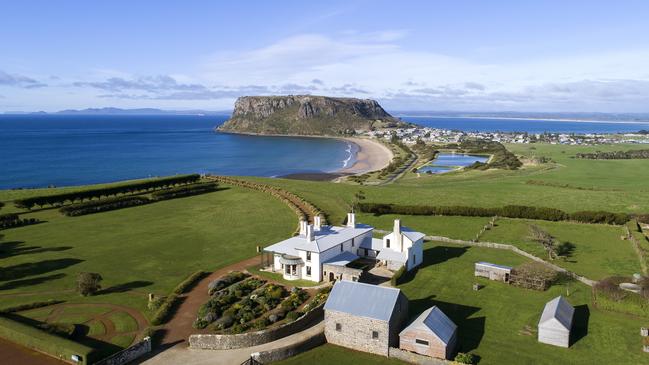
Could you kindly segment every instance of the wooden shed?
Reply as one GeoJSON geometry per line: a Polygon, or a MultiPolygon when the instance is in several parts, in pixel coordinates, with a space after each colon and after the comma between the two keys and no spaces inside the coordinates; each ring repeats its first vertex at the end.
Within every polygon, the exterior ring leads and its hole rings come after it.
{"type": "Polygon", "coordinates": [[[437,306],[433,306],[425,311],[414,321],[399,334],[400,344],[400,349],[428,356],[451,360],[454,354],[457,341],[457,327],[437,306]]]}
{"type": "Polygon", "coordinates": [[[508,283],[511,275],[512,267],[500,265],[495,264],[486,262],[476,262],[475,265],[475,270],[474,274],[478,277],[484,277],[493,280],[502,281],[508,283]]]}
{"type": "Polygon", "coordinates": [[[560,296],[555,298],[546,304],[540,319],[538,326],[538,341],[544,343],[567,348],[570,346],[570,337],[572,326],[574,312],[574,308],[570,305],[564,297],[560,296]]]}

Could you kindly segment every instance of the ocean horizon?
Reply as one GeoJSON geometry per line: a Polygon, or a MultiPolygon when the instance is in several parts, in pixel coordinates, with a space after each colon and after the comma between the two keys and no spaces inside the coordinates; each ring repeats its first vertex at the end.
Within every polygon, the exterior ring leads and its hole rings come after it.
{"type": "MultiPolygon", "coordinates": [[[[0,115],[1,189],[81,185],[186,173],[205,173],[229,175],[274,177],[293,174],[334,172],[354,164],[357,146],[345,140],[325,138],[256,136],[217,133],[213,129],[226,120],[228,116],[170,115],[69,115],[27,114],[23,115],[0,115]]],[[[403,117],[404,120],[428,127],[469,131],[517,131],[533,133],[553,132],[558,133],[628,133],[649,128],[649,123],[591,122],[549,121],[530,119],[403,117]]]]}

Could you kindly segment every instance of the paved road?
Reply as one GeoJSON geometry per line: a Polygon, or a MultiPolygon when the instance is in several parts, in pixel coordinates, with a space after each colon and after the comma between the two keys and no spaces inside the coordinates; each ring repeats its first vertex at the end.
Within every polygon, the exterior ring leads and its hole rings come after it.
{"type": "Polygon", "coordinates": [[[28,365],[64,365],[65,363],[56,359],[19,345],[0,339],[0,363],[3,364],[28,365]]]}
{"type": "Polygon", "coordinates": [[[306,330],[272,342],[257,346],[242,349],[226,350],[196,350],[190,349],[180,344],[168,349],[165,351],[155,355],[141,364],[147,365],[175,365],[179,364],[186,365],[235,365],[240,364],[249,358],[251,353],[269,350],[286,346],[303,341],[324,331],[324,322],[321,322],[316,325],[306,330]]]}

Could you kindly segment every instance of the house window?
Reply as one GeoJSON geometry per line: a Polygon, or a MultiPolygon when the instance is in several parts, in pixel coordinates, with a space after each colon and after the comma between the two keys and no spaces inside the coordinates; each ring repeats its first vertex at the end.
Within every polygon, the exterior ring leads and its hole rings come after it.
{"type": "Polygon", "coordinates": [[[351,246],[354,247],[355,247],[354,237],[353,239],[352,237],[351,246]]]}
{"type": "Polygon", "coordinates": [[[416,344],[428,346],[429,344],[429,342],[425,340],[420,339],[416,338],[418,339],[415,339],[416,344]]]}
{"type": "Polygon", "coordinates": [[[340,323],[336,323],[335,326],[336,331],[340,332],[342,329],[342,325],[340,323]]]}
{"type": "Polygon", "coordinates": [[[306,254],[306,261],[311,261],[311,252],[307,251],[306,254]]]}
{"type": "Polygon", "coordinates": [[[306,266],[306,276],[311,276],[311,268],[310,266],[306,266]]]}
{"type": "Polygon", "coordinates": [[[386,247],[389,248],[390,248],[390,239],[386,239],[386,247]]]}
{"type": "Polygon", "coordinates": [[[379,337],[379,335],[378,331],[372,331],[372,339],[378,339],[379,337]]]}
{"type": "Polygon", "coordinates": [[[343,252],[343,244],[341,244],[340,247],[340,252],[343,252]]]}

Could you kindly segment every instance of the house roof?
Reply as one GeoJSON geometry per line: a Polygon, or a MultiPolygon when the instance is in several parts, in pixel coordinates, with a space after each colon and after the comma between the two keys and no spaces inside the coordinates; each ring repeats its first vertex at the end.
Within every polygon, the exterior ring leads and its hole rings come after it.
{"type": "Polygon", "coordinates": [[[574,311],[574,309],[566,299],[561,296],[558,296],[546,304],[543,311],[539,322],[539,326],[544,325],[548,327],[553,327],[560,326],[567,330],[571,330],[574,311]]]}
{"type": "Polygon", "coordinates": [[[324,309],[327,310],[341,312],[356,316],[370,318],[385,321],[389,321],[391,317],[398,300],[400,293],[399,289],[343,280],[336,282],[325,304],[324,309]]]}
{"type": "Polygon", "coordinates": [[[373,238],[370,240],[368,240],[361,243],[360,248],[364,248],[369,249],[376,251],[380,251],[383,247],[383,239],[373,238]]]}
{"type": "Polygon", "coordinates": [[[501,269],[508,270],[512,270],[512,267],[501,265],[491,263],[487,262],[478,262],[475,264],[480,265],[487,266],[501,269]]]}
{"type": "Polygon", "coordinates": [[[407,256],[407,252],[398,252],[391,249],[384,249],[380,251],[376,257],[377,260],[382,260],[402,262],[403,263],[407,262],[408,257],[407,256]]]}
{"type": "Polygon", "coordinates": [[[356,254],[353,253],[348,251],[345,251],[327,260],[322,263],[337,266],[344,266],[355,260],[359,258],[356,254]]]}
{"type": "Polygon", "coordinates": [[[334,247],[353,238],[357,237],[372,230],[372,227],[363,225],[357,225],[357,227],[323,226],[320,231],[314,231],[314,241],[308,242],[305,235],[295,236],[264,248],[264,251],[267,251],[298,256],[298,251],[322,252],[334,247]]]}
{"type": "MultiPolygon", "coordinates": [[[[414,243],[415,242],[425,237],[425,234],[421,232],[416,231],[410,228],[405,226],[401,226],[401,234],[406,237],[414,243]]],[[[388,235],[394,236],[394,231],[391,232],[386,235],[388,235]]]]}
{"type": "Polygon", "coordinates": [[[419,330],[426,331],[433,334],[442,342],[448,345],[457,329],[457,327],[437,306],[433,306],[422,313],[408,326],[399,335],[411,330],[419,330]]]}

